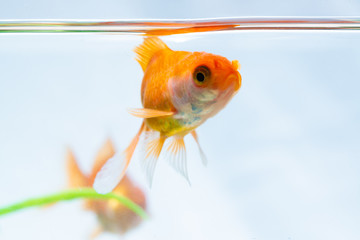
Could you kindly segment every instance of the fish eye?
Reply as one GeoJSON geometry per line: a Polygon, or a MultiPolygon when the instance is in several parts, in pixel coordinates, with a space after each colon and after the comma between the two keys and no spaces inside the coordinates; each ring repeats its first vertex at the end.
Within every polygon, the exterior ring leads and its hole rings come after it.
{"type": "Polygon", "coordinates": [[[193,78],[196,84],[200,86],[205,84],[209,78],[211,74],[210,69],[206,66],[203,65],[199,66],[195,69],[193,74],[193,78]]]}
{"type": "Polygon", "coordinates": [[[196,78],[198,82],[203,82],[205,80],[205,76],[202,72],[198,72],[196,75],[196,78]]]}

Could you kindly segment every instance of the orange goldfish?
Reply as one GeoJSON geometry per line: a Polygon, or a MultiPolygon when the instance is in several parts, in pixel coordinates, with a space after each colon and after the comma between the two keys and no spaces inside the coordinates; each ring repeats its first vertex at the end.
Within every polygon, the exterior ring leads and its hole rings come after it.
{"type": "Polygon", "coordinates": [[[224,57],[208,53],[202,52],[172,51],[162,40],[156,37],[147,37],[141,45],[135,48],[136,58],[144,72],[141,90],[141,99],[143,108],[129,110],[130,114],[144,119],[140,129],[124,152],[117,154],[107,162],[97,175],[94,184],[94,189],[100,193],[110,192],[124,176],[133,154],[141,136],[144,136],[145,154],[143,163],[149,184],[151,185],[156,164],[165,142],[169,143],[167,149],[170,164],[188,180],[184,138],[189,133],[194,137],[199,149],[203,163],[206,164],[206,158],[200,146],[195,129],[222,109],[238,91],[241,86],[241,76],[238,71],[240,66],[237,60],[230,61],[224,57]]]}
{"type": "MultiPolygon", "coordinates": [[[[115,200],[87,200],[85,205],[87,209],[94,211],[96,214],[100,223],[99,227],[95,233],[96,235],[104,231],[115,233],[122,234],[135,227],[141,222],[141,218],[132,211],[115,200]]],[[[99,152],[96,158],[92,171],[89,175],[85,175],[80,169],[72,152],[69,149],[67,156],[67,166],[69,186],[73,188],[80,187],[91,187],[97,172],[101,169],[102,165],[110,158],[114,155],[114,151],[112,143],[108,141],[99,152]]],[[[146,201],[145,196],[141,189],[135,186],[129,178],[125,175],[113,191],[113,193],[127,197],[145,209],[146,201]]]]}

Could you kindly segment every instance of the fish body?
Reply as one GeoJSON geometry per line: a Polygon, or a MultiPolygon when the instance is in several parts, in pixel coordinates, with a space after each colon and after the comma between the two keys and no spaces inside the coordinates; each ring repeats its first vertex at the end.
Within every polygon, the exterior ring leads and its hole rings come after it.
{"type": "Polygon", "coordinates": [[[241,77],[237,70],[237,65],[234,66],[230,61],[223,57],[208,53],[200,52],[172,51],[157,38],[148,38],[146,42],[135,50],[139,55],[138,60],[140,64],[144,64],[144,75],[141,90],[141,98],[144,109],[151,109],[160,110],[166,112],[173,112],[174,116],[162,117],[145,118],[146,125],[151,129],[159,132],[163,135],[168,137],[179,134],[185,135],[201,125],[205,120],[214,115],[230,100],[232,95],[236,93],[240,87],[241,81],[241,77]],[[193,79],[194,72],[198,66],[206,68],[210,71],[208,76],[203,83],[196,84],[193,79]],[[151,45],[160,50],[153,54],[147,64],[143,62],[140,54],[144,51],[150,51],[151,45]]]}
{"type": "MultiPolygon", "coordinates": [[[[85,208],[96,213],[99,223],[99,227],[95,233],[96,235],[104,231],[120,234],[124,234],[141,223],[141,218],[129,209],[115,200],[85,200],[85,208]]],[[[69,149],[66,157],[68,178],[68,184],[70,188],[87,187],[92,187],[96,175],[106,161],[114,155],[115,151],[111,142],[107,141],[105,145],[102,147],[97,156],[92,170],[90,174],[85,174],[80,170],[73,153],[69,149]]],[[[133,183],[127,175],[125,175],[117,186],[114,188],[113,193],[127,197],[143,208],[146,208],[146,199],[142,190],[133,183]]]]}
{"type": "Polygon", "coordinates": [[[235,60],[231,62],[224,57],[208,53],[201,52],[174,51],[158,38],[152,37],[144,40],[143,44],[135,48],[136,58],[144,72],[141,88],[141,99],[143,108],[130,110],[130,113],[137,117],[144,118],[143,123],[139,131],[123,154],[119,154],[116,161],[112,160],[105,165],[96,177],[94,187],[98,192],[103,193],[109,192],[124,175],[140,137],[145,134],[145,156],[143,161],[148,180],[151,185],[156,164],[165,142],[170,142],[166,150],[170,153],[168,159],[171,165],[188,180],[184,139],[190,132],[198,144],[203,162],[207,161],[200,147],[195,129],[226,106],[229,101],[238,91],[241,85],[241,76],[238,71],[239,63],[235,60]]]}

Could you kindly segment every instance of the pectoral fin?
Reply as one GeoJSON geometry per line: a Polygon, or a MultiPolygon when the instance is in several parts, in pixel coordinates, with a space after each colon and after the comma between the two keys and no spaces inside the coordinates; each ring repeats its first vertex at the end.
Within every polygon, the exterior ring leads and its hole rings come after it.
{"type": "Polygon", "coordinates": [[[136,117],[143,118],[150,118],[161,117],[170,116],[174,115],[174,112],[164,111],[152,109],[142,108],[139,108],[135,109],[129,109],[128,112],[134,116],[136,117]]]}

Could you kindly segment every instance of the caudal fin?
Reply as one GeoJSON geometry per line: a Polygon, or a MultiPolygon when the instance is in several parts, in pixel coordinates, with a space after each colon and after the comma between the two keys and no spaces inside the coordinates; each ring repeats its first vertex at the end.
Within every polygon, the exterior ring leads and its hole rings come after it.
{"type": "Polygon", "coordinates": [[[96,175],[99,171],[104,165],[107,161],[109,159],[114,156],[115,152],[113,144],[111,140],[109,139],[108,139],[101,148],[98,152],[91,172],[90,179],[90,184],[93,184],[96,175]]]}
{"type": "Polygon", "coordinates": [[[117,153],[105,163],[101,169],[97,174],[93,184],[93,188],[99,193],[104,194],[111,192],[118,184],[124,176],[133,154],[137,145],[140,136],[144,128],[145,124],[143,123],[139,131],[133,139],[128,147],[125,151],[121,153],[117,153]]]}
{"type": "Polygon", "coordinates": [[[93,184],[93,189],[94,187],[95,191],[101,194],[105,194],[111,192],[118,184],[121,180],[125,174],[128,165],[130,161],[130,158],[127,158],[125,153],[117,153],[105,163],[101,169],[97,174],[93,184]]]}

